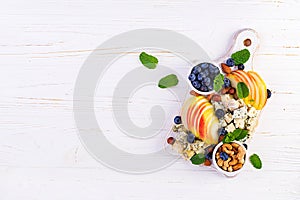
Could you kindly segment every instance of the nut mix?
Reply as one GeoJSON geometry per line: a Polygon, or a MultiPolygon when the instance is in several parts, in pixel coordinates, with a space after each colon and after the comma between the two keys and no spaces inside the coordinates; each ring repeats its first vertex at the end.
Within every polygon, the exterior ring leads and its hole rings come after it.
{"type": "Polygon", "coordinates": [[[241,169],[244,164],[245,160],[245,156],[246,152],[242,146],[234,142],[230,143],[226,143],[219,147],[216,154],[216,159],[215,157],[218,166],[224,170],[230,172],[236,171],[240,169],[241,169]]]}

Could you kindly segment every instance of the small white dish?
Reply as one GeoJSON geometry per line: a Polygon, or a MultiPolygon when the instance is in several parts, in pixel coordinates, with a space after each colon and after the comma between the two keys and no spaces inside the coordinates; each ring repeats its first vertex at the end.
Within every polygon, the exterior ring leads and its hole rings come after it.
{"type": "Polygon", "coordinates": [[[212,156],[212,158],[213,164],[217,171],[222,174],[226,176],[231,177],[235,176],[243,170],[245,166],[247,158],[247,150],[242,143],[237,141],[233,141],[232,143],[236,143],[242,147],[245,151],[246,153],[244,157],[244,161],[245,159],[243,166],[238,170],[230,172],[224,170],[220,167],[219,167],[217,163],[216,154],[218,150],[223,144],[223,142],[218,143],[214,149],[212,156]]]}

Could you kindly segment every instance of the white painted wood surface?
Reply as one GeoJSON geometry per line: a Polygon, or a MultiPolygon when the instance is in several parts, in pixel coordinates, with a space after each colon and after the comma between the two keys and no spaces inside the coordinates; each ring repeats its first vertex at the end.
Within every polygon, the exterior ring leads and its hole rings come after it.
{"type": "MultiPolygon", "coordinates": [[[[60,0],[46,1],[26,0],[1,1],[0,12],[0,86],[1,90],[0,101],[0,200],[67,199],[188,199],[217,198],[226,199],[300,199],[300,125],[300,83],[299,79],[300,47],[300,3],[296,0],[209,1],[159,0],[150,1],[74,0],[60,0]],[[261,38],[260,46],[254,59],[254,67],[264,78],[274,93],[263,113],[257,132],[249,151],[260,154],[264,165],[261,171],[253,170],[249,165],[244,172],[234,179],[224,178],[211,169],[195,167],[181,160],[170,167],[155,173],[144,175],[132,175],[116,172],[107,168],[94,160],[82,146],[77,136],[72,109],[72,97],[75,80],[82,63],[94,48],[112,36],[125,31],[140,28],[164,28],[174,30],[186,35],[204,47],[213,59],[220,57],[229,47],[229,42],[234,32],[247,27],[257,30],[261,38]]],[[[147,124],[148,113],[137,110],[136,119],[147,124]]],[[[125,148],[129,148],[124,135],[118,142],[125,148]]],[[[108,102],[103,101],[103,105],[99,102],[97,109],[108,110],[105,106],[108,102]]],[[[146,103],[145,107],[154,103],[148,98],[140,103],[146,103]]],[[[168,55],[159,52],[160,59],[167,59],[168,55]]],[[[162,104],[169,104],[166,99],[162,104]]]]}

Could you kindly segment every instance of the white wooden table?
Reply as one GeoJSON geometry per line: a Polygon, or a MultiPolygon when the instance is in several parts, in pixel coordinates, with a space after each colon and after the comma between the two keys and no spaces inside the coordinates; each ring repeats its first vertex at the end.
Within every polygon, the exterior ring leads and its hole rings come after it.
{"type": "MultiPolygon", "coordinates": [[[[161,0],[147,1],[132,0],[128,1],[96,0],[61,0],[47,1],[26,0],[1,1],[0,12],[0,92],[0,200],[35,199],[49,200],[82,199],[187,199],[205,199],[209,198],[232,199],[300,199],[300,128],[299,124],[300,118],[300,68],[300,1],[294,0],[208,1],[161,0]],[[247,27],[257,30],[261,38],[261,44],[254,61],[255,68],[264,78],[273,95],[265,109],[259,126],[249,151],[260,155],[263,162],[263,170],[257,171],[249,166],[237,177],[232,179],[224,178],[211,169],[195,167],[182,160],[161,171],[144,175],[133,175],[117,172],[98,163],[83,147],[77,135],[72,108],[73,90],[77,75],[84,61],[92,50],[107,39],[122,32],[140,28],[165,28],[184,34],[201,45],[213,59],[222,56],[229,47],[229,42],[234,32],[247,27]]],[[[149,113],[136,109],[135,119],[147,124],[149,119],[149,113]]],[[[134,143],[128,145],[126,136],[121,136],[116,142],[125,149],[136,148],[134,143]]],[[[97,104],[100,111],[109,110],[106,100],[97,104]]],[[[154,102],[149,99],[140,103],[146,107],[154,102]]],[[[156,54],[163,60],[168,58],[167,54],[156,54]]],[[[108,129],[114,124],[108,124],[107,133],[114,133],[108,129]]],[[[147,152],[142,145],[136,144],[141,150],[147,152]]]]}

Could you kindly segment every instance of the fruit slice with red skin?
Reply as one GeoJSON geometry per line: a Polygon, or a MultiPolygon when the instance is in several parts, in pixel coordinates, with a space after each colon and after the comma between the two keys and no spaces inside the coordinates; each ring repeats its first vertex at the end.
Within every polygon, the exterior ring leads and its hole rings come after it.
{"type": "MultiPolygon", "coordinates": [[[[199,107],[198,103],[199,104],[201,104],[201,101],[206,102],[205,99],[198,99],[194,97],[192,97],[185,101],[185,102],[182,108],[181,115],[183,125],[187,128],[191,126],[190,123],[191,114],[194,112],[195,107],[199,107]]],[[[194,131],[190,130],[191,131],[193,132],[194,131]]],[[[196,135],[195,135],[196,137],[198,136],[196,135]]]]}
{"type": "Polygon", "coordinates": [[[227,76],[226,77],[230,80],[231,84],[232,87],[237,88],[237,84],[242,81],[241,78],[232,73],[231,74],[227,74],[227,76]]]}
{"type": "MultiPolygon", "coordinates": [[[[211,113],[212,115],[214,111],[212,105],[208,105],[206,109],[202,111],[201,117],[200,120],[195,120],[195,125],[196,131],[199,135],[199,138],[203,140],[205,140],[207,136],[209,133],[208,125],[211,113]]],[[[197,119],[196,117],[195,119],[197,119]]]]}
{"type": "Polygon", "coordinates": [[[257,108],[259,110],[260,110],[265,106],[267,99],[267,89],[266,85],[264,81],[260,76],[260,75],[253,71],[249,71],[248,74],[254,79],[259,92],[259,98],[260,96],[259,104],[257,108]]]}
{"type": "Polygon", "coordinates": [[[203,127],[203,131],[206,127],[205,120],[205,114],[210,107],[212,105],[208,104],[204,104],[203,107],[200,108],[199,111],[198,115],[192,116],[191,122],[192,121],[193,121],[192,125],[194,128],[195,133],[194,131],[194,133],[198,135],[198,138],[203,138],[202,135],[203,135],[200,130],[202,130],[198,128],[200,127],[198,126],[203,127]]]}
{"type": "Polygon", "coordinates": [[[199,136],[199,132],[197,131],[196,126],[199,123],[201,123],[201,118],[206,109],[208,109],[211,105],[205,98],[201,96],[202,97],[197,97],[195,102],[197,103],[193,104],[192,104],[190,108],[189,107],[190,112],[188,112],[187,119],[187,126],[190,131],[197,137],[200,138],[199,136]]]}
{"type": "MultiPolygon", "coordinates": [[[[189,100],[187,104],[185,103],[184,107],[187,107],[188,109],[186,115],[183,115],[186,120],[184,120],[184,123],[185,127],[190,127],[188,128],[193,134],[194,132],[195,136],[199,138],[199,136],[196,130],[194,125],[195,121],[195,116],[199,116],[206,107],[209,106],[209,103],[204,97],[200,96],[202,97],[196,97],[191,99],[193,100],[189,100]]],[[[201,119],[201,117],[197,117],[196,119],[201,119]]]]}
{"type": "Polygon", "coordinates": [[[219,122],[214,113],[214,109],[212,105],[206,98],[202,96],[197,96],[199,97],[192,97],[185,102],[181,113],[182,121],[185,127],[189,130],[198,138],[209,144],[216,144],[218,141],[218,133],[216,128],[214,127],[218,126],[219,122]]]}
{"type": "Polygon", "coordinates": [[[238,77],[239,77],[240,81],[245,83],[248,87],[249,89],[249,93],[248,97],[247,97],[243,99],[246,104],[249,104],[255,107],[258,106],[259,98],[259,96],[255,95],[257,90],[256,85],[253,80],[249,75],[248,73],[243,71],[244,70],[238,70],[232,73],[238,77]]]}
{"type": "Polygon", "coordinates": [[[252,71],[246,72],[242,70],[237,70],[227,75],[227,77],[231,82],[232,87],[236,88],[238,83],[239,82],[243,82],[247,85],[249,89],[249,96],[243,99],[246,104],[251,105],[257,109],[257,110],[261,110],[264,106],[266,102],[267,98],[267,94],[266,85],[262,78],[255,72],[252,71]]]}
{"type": "Polygon", "coordinates": [[[215,112],[211,113],[209,117],[207,117],[207,125],[209,134],[206,134],[205,140],[207,144],[214,144],[218,143],[218,139],[219,137],[218,133],[219,127],[219,121],[217,117],[216,117],[214,113],[215,112]]]}

